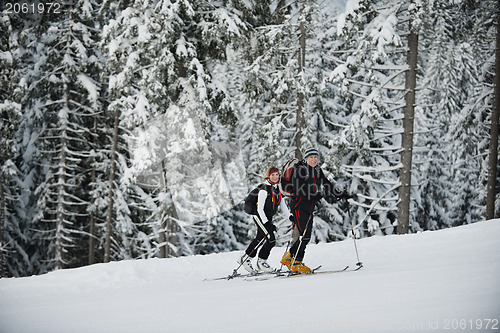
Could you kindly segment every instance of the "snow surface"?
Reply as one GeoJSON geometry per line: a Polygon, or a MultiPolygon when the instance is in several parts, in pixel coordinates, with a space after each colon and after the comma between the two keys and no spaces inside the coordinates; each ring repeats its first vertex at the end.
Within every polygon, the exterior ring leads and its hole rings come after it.
{"type": "MultiPolygon", "coordinates": [[[[357,241],[360,258],[365,266],[361,271],[261,281],[246,281],[242,279],[211,281],[203,279],[228,275],[235,266],[239,253],[235,252],[178,258],[125,261],[57,271],[40,276],[0,279],[0,333],[43,332],[107,332],[232,332],[445,332],[462,331],[475,332],[498,331],[500,315],[500,220],[493,220],[451,229],[400,236],[375,236],[357,241]]],[[[341,242],[308,246],[305,262],[311,266],[322,264],[324,269],[337,269],[347,265],[355,266],[356,258],[352,238],[341,242]]],[[[285,248],[275,248],[271,254],[270,263],[276,265],[285,248]]]]}

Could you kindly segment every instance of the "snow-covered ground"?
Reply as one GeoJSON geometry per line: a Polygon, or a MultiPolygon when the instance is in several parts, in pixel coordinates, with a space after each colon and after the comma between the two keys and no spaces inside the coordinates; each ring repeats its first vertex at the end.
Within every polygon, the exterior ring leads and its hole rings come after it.
{"type": "MultiPolygon", "coordinates": [[[[234,252],[181,258],[126,261],[58,271],[43,275],[24,278],[0,279],[0,332],[4,333],[137,332],[212,332],[216,333],[255,332],[473,332],[500,331],[500,219],[446,230],[400,236],[372,237],[357,241],[360,259],[366,265],[361,271],[261,281],[247,281],[240,279],[204,282],[205,278],[223,276],[231,273],[239,253],[234,252]]],[[[330,244],[309,245],[305,262],[311,266],[322,264],[324,269],[337,269],[347,265],[355,266],[356,258],[352,239],[330,244]]],[[[269,262],[276,266],[285,248],[275,248],[269,262]]]]}

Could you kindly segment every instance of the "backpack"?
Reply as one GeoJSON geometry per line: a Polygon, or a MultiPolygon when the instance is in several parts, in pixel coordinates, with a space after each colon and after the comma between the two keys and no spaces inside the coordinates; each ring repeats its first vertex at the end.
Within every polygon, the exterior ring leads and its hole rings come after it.
{"type": "Polygon", "coordinates": [[[292,197],[293,189],[293,185],[291,182],[291,180],[295,165],[300,161],[296,158],[292,158],[285,163],[282,169],[281,176],[281,180],[279,186],[280,191],[284,196],[288,197],[292,197]]]}
{"type": "Polygon", "coordinates": [[[258,194],[261,189],[265,188],[265,184],[260,184],[260,185],[253,189],[244,200],[244,211],[248,214],[253,215],[257,215],[257,206],[258,194]]]}

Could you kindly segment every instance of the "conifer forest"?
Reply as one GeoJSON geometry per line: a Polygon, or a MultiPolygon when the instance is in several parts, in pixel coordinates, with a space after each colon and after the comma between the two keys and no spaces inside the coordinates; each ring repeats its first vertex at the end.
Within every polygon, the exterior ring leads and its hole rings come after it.
{"type": "MultiPolygon", "coordinates": [[[[279,167],[311,146],[320,150],[319,163],[328,179],[355,196],[355,200],[336,200],[326,193],[315,213],[312,243],[340,241],[355,234],[356,238],[442,229],[498,217],[500,208],[497,180],[498,149],[499,57],[497,50],[499,14],[498,0],[80,0],[46,2],[38,1],[2,1],[0,32],[0,277],[19,277],[117,260],[194,255],[245,249],[257,230],[243,209],[243,198],[261,182],[268,166],[279,167]]],[[[287,243],[292,223],[281,212],[275,219],[278,246],[287,243]]]]}

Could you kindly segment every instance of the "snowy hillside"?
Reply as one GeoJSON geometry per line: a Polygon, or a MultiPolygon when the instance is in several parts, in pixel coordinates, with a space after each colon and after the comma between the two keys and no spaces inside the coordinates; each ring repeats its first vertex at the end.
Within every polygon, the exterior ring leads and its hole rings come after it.
{"type": "MultiPolygon", "coordinates": [[[[500,331],[500,219],[446,230],[401,236],[372,237],[357,241],[360,258],[366,266],[361,271],[262,281],[246,281],[242,279],[209,281],[203,279],[229,274],[235,266],[238,252],[169,259],[127,261],[53,272],[42,276],[0,280],[0,333],[139,332],[339,332],[474,331],[500,331]]],[[[352,239],[337,243],[309,245],[305,262],[311,266],[322,264],[324,269],[336,269],[357,263],[352,239]]],[[[276,265],[284,249],[279,247],[271,253],[270,262],[276,265]]]]}

